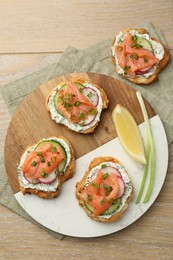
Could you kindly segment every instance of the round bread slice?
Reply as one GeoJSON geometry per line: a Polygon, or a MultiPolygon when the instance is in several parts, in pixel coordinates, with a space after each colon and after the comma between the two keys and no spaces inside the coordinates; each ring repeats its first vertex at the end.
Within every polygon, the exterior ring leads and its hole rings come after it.
{"type": "Polygon", "coordinates": [[[24,195],[27,193],[34,194],[38,196],[39,197],[46,199],[53,198],[57,197],[60,191],[62,184],[67,180],[73,177],[74,173],[75,163],[75,159],[73,147],[67,139],[61,136],[56,136],[58,137],[51,137],[42,139],[36,144],[29,145],[24,151],[21,157],[20,162],[18,168],[18,180],[20,188],[20,189],[24,195]],[[25,160],[28,154],[41,144],[44,143],[48,143],[46,142],[50,142],[54,145],[52,146],[59,144],[63,150],[66,156],[63,163],[62,164],[62,171],[60,171],[58,167],[59,165],[55,168],[51,174],[53,175],[53,178],[50,177],[49,174],[45,177],[38,179],[33,179],[33,180],[26,178],[24,173],[23,172],[22,167],[25,160]],[[48,178],[50,179],[45,179],[48,178]]]}
{"type": "MultiPolygon", "coordinates": [[[[129,202],[133,197],[133,185],[131,180],[126,171],[119,161],[116,158],[108,156],[109,157],[98,157],[93,160],[90,164],[81,181],[76,183],[76,190],[75,194],[80,206],[84,209],[87,215],[92,219],[96,221],[103,222],[113,222],[118,220],[123,214],[127,210],[129,202]],[[111,201],[110,206],[103,212],[99,215],[95,215],[93,205],[91,207],[90,201],[92,201],[92,195],[90,194],[86,196],[86,190],[87,186],[91,184],[91,185],[97,189],[99,187],[95,185],[94,181],[100,171],[103,171],[103,178],[105,181],[110,173],[116,173],[119,184],[120,189],[118,195],[115,199],[111,201]]],[[[104,186],[107,192],[109,191],[109,187],[105,182],[102,187],[104,186]]],[[[101,201],[103,204],[106,200],[106,195],[101,201]]],[[[111,191],[114,190],[114,187],[111,187],[111,191]]],[[[110,193],[107,193],[107,197],[108,195],[110,193]]],[[[101,187],[102,183],[100,186],[101,187]]]]}
{"type": "MultiPolygon", "coordinates": [[[[138,32],[139,34],[144,35],[144,34],[149,36],[149,41],[151,44],[154,50],[154,45],[156,46],[157,43],[161,45],[163,49],[163,54],[164,52],[163,58],[159,60],[158,64],[155,67],[153,71],[151,71],[151,74],[151,75],[146,77],[145,74],[145,73],[141,75],[136,75],[135,77],[129,76],[126,72],[122,74],[122,73],[119,72],[119,67],[117,63],[117,60],[115,52],[116,40],[116,36],[114,39],[112,43],[112,60],[115,66],[115,69],[118,74],[122,77],[136,84],[142,84],[146,85],[151,83],[157,80],[159,72],[165,68],[168,63],[170,59],[170,55],[168,50],[165,45],[162,44],[159,40],[155,38],[151,38],[146,30],[142,28],[133,29],[129,28],[127,28],[122,32],[123,34],[124,35],[134,30],[138,32]],[[152,45],[152,41],[151,43],[150,40],[153,41],[154,44],[152,45]]],[[[145,72],[147,73],[150,72],[150,71],[145,72]]]]}
{"type": "MultiPolygon", "coordinates": [[[[72,81],[72,82],[76,84],[76,82],[80,88],[81,85],[81,92],[83,92],[82,88],[86,90],[87,88],[92,90],[98,100],[96,107],[97,113],[94,115],[90,115],[91,121],[91,122],[83,123],[78,124],[68,120],[56,107],[56,103],[58,99],[57,97],[59,89],[63,87],[64,85],[68,84],[69,81],[65,81],[58,84],[49,94],[46,100],[46,107],[50,115],[51,119],[55,121],[57,124],[61,124],[65,126],[69,129],[75,132],[80,133],[87,134],[93,132],[98,124],[100,120],[102,110],[107,108],[109,103],[109,101],[105,92],[101,87],[94,83],[88,80],[76,78],[76,79],[72,81]]],[[[85,93],[85,96],[89,101],[93,98],[88,94],[87,96],[85,93]]]]}

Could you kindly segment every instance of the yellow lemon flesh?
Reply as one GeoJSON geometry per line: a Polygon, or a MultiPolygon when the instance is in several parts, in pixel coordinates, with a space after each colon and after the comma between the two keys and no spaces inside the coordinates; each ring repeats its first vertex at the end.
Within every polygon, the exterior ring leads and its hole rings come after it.
{"type": "Polygon", "coordinates": [[[131,114],[127,109],[122,106],[118,104],[114,109],[112,113],[113,124],[114,123],[118,138],[119,138],[120,142],[124,148],[127,153],[135,160],[140,163],[145,164],[146,164],[146,160],[143,142],[136,122],[131,114]]]}

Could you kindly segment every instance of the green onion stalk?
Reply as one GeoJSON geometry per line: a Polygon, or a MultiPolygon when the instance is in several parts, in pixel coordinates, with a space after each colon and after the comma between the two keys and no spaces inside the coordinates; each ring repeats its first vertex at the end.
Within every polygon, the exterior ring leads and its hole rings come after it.
{"type": "Polygon", "coordinates": [[[147,163],[144,167],[144,171],[142,180],[141,185],[138,196],[137,195],[136,203],[139,203],[140,200],[142,195],[146,180],[147,172],[148,167],[150,167],[150,175],[148,187],[145,197],[143,202],[145,203],[149,201],[152,191],[154,183],[155,169],[155,156],[153,139],[151,129],[149,120],[146,108],[141,94],[138,90],[136,93],[136,94],[143,113],[144,121],[146,125],[147,144],[146,153],[146,157],[147,163]],[[150,165],[149,162],[149,158],[150,160],[150,165]]]}

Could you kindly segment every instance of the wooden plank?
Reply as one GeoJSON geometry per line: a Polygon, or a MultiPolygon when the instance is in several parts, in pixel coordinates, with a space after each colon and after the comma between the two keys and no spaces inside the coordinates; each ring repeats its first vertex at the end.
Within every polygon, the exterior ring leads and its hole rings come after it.
{"type": "Polygon", "coordinates": [[[50,52],[61,52],[65,50],[67,46],[71,45],[77,48],[84,48],[109,37],[112,37],[121,30],[127,27],[133,27],[145,21],[150,21],[157,27],[162,29],[169,45],[169,48],[173,48],[173,37],[172,33],[173,13],[173,1],[155,0],[148,2],[147,0],[141,1],[128,1],[124,0],[120,1],[101,1],[97,0],[91,1],[83,1],[75,0],[72,2],[67,0],[37,1],[30,0],[23,3],[19,0],[12,1],[8,0],[4,1],[0,0],[1,11],[0,20],[0,38],[1,42],[0,49],[0,53],[17,53],[50,52]]]}
{"type": "MultiPolygon", "coordinates": [[[[75,151],[75,157],[79,158],[85,154],[95,149],[101,145],[113,139],[116,135],[111,116],[112,111],[116,104],[120,104],[128,109],[132,114],[139,125],[143,120],[143,116],[134,90],[124,83],[113,78],[104,75],[92,73],[81,73],[77,74],[71,74],[64,76],[60,76],[45,83],[39,87],[30,94],[27,97],[19,107],[14,115],[7,132],[4,154],[7,174],[14,193],[18,192],[19,188],[17,178],[17,168],[22,152],[29,144],[37,143],[40,139],[55,136],[61,135],[67,138],[71,143],[75,151]],[[93,134],[79,134],[71,131],[62,125],[57,124],[51,120],[45,106],[47,96],[52,89],[59,83],[65,80],[74,79],[77,78],[82,78],[87,79],[97,84],[103,88],[107,94],[110,102],[107,110],[102,112],[101,120],[93,134]]],[[[147,104],[148,112],[150,117],[156,114],[148,103],[147,104]]]]}

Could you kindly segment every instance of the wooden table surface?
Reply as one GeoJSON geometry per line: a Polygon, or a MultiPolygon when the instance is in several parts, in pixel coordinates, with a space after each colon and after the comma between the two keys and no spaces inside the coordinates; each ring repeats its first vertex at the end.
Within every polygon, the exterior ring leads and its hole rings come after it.
{"type": "MultiPolygon", "coordinates": [[[[1,11],[0,20],[0,85],[8,83],[40,69],[50,64],[59,60],[67,46],[71,45],[82,49],[102,40],[112,36],[117,32],[126,27],[130,26],[132,27],[147,20],[153,23],[153,25],[163,30],[171,53],[173,56],[173,0],[164,1],[160,0],[147,1],[113,0],[105,1],[101,0],[87,1],[70,1],[64,0],[55,1],[41,0],[34,1],[30,0],[26,1],[17,0],[13,1],[8,0],[4,1],[0,0],[1,11]]],[[[172,201],[173,195],[173,143],[169,147],[169,162],[167,176],[163,187],[157,199],[150,209],[138,220],[127,228],[116,233],[103,237],[82,239],[70,237],[65,237],[62,241],[53,237],[45,231],[0,205],[0,259],[63,259],[61,260],[101,259],[173,259],[173,205],[172,201]]],[[[7,128],[9,123],[9,115],[6,111],[1,99],[0,103],[4,125],[4,129],[0,134],[0,153],[3,154],[3,146],[7,128]]]]}

